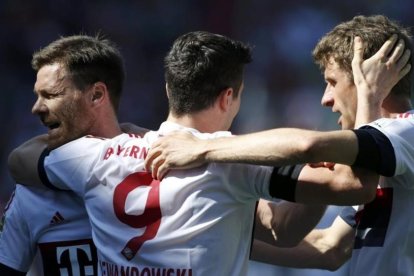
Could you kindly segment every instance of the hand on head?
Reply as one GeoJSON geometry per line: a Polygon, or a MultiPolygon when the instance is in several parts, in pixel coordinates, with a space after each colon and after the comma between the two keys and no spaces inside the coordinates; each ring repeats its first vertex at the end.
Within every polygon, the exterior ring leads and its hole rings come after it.
{"type": "Polygon", "coordinates": [[[352,69],[354,78],[354,82],[358,89],[358,96],[365,96],[371,99],[382,103],[382,102],[388,95],[393,87],[410,71],[411,67],[409,63],[410,57],[410,50],[405,48],[404,39],[398,39],[398,35],[393,35],[385,42],[378,52],[368,59],[364,60],[363,57],[365,45],[360,37],[354,37],[354,56],[352,62],[352,69]]]}

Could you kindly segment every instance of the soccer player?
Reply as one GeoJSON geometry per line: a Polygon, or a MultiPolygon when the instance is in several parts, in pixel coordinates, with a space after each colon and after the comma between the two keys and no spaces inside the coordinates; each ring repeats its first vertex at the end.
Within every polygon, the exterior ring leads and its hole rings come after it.
{"type": "MultiPolygon", "coordinates": [[[[97,275],[97,258],[96,249],[92,241],[90,224],[82,200],[71,191],[59,191],[18,185],[3,216],[3,227],[0,239],[0,275],[24,275],[28,270],[36,254],[40,254],[42,265],[36,269],[45,275],[97,275]]],[[[91,133],[105,137],[111,135],[102,123],[90,130],[90,126],[97,121],[89,121],[82,106],[86,104],[93,104],[101,93],[98,89],[106,89],[114,92],[111,101],[114,105],[105,112],[104,116],[111,116],[116,128],[114,114],[118,104],[124,77],[123,60],[115,45],[107,39],[82,35],[60,38],[33,55],[32,64],[34,70],[39,73],[35,91],[38,95],[38,102],[33,109],[34,113],[39,114],[44,124],[50,128],[47,138],[51,149],[61,145],[67,139],[74,139],[84,135],[86,128],[91,133]],[[47,69],[55,70],[56,74],[45,75],[47,69]],[[61,64],[64,68],[55,66],[54,62],[61,64]],[[92,96],[92,90],[99,95],[92,96]]],[[[131,129],[132,125],[124,125],[124,129],[131,129]]],[[[139,127],[132,130],[142,132],[139,127]]]]}
{"type": "MultiPolygon", "coordinates": [[[[51,129],[45,138],[51,149],[80,135],[91,133],[104,137],[109,137],[119,129],[114,116],[118,104],[123,76],[121,56],[109,41],[97,37],[73,36],[57,40],[35,54],[33,60],[33,67],[38,73],[35,89],[38,99],[32,112],[39,115],[44,124],[51,129]]],[[[86,212],[79,198],[69,192],[59,192],[25,187],[19,184],[4,217],[4,228],[0,243],[0,274],[15,275],[25,274],[36,253],[40,251],[44,262],[41,268],[45,274],[58,275],[59,271],[65,273],[96,274],[96,254],[90,240],[90,226],[86,216],[86,212]],[[44,210],[38,213],[38,209],[44,210]]],[[[123,129],[128,129],[135,133],[141,133],[147,130],[128,125],[122,124],[123,129]]],[[[44,147],[43,143],[37,150],[41,151],[44,147]]],[[[305,211],[302,216],[310,217],[305,211]]]]}
{"type": "MultiPolygon", "coordinates": [[[[365,44],[364,56],[369,57],[375,53],[389,36],[394,35],[394,40],[398,39],[408,47],[412,47],[409,30],[383,16],[357,16],[351,20],[338,25],[320,40],[313,53],[315,60],[322,67],[327,85],[322,100],[323,106],[331,107],[333,112],[340,113],[339,124],[345,129],[362,125],[356,118],[356,114],[369,102],[379,105],[381,118],[369,124],[363,128],[386,136],[392,146],[392,151],[383,151],[381,156],[371,155],[373,164],[378,157],[388,164],[386,170],[377,183],[361,186],[322,186],[303,181],[303,177],[308,174],[321,177],[309,167],[301,170],[297,183],[292,183],[286,188],[290,191],[289,199],[301,202],[324,202],[332,204],[357,204],[360,198],[368,198],[365,204],[357,208],[346,207],[330,228],[312,231],[297,248],[285,251],[267,246],[263,254],[254,256],[255,259],[282,265],[336,269],[352,256],[350,263],[350,275],[411,275],[414,271],[414,239],[413,232],[414,218],[411,214],[414,204],[413,186],[414,182],[414,114],[410,99],[411,76],[407,75],[394,87],[389,95],[379,86],[372,89],[373,94],[369,97],[361,97],[355,86],[362,80],[352,77],[357,69],[352,62],[352,54],[349,50],[352,46],[352,39],[356,36],[361,37],[365,44]]],[[[271,164],[277,157],[278,151],[273,146],[276,142],[277,136],[270,131],[232,138],[193,142],[193,137],[181,134],[174,137],[165,137],[154,144],[149,156],[148,166],[154,165],[154,174],[162,177],[169,168],[189,166],[188,162],[197,160],[196,166],[206,161],[213,162],[242,162],[271,164]]],[[[380,60],[386,66],[393,57],[384,52],[380,60]]],[[[376,140],[377,147],[388,147],[384,141],[376,140]]],[[[331,170],[338,170],[340,166],[334,165],[331,170]]]]}
{"type": "Polygon", "coordinates": [[[65,191],[55,191],[48,189],[17,185],[14,194],[5,210],[4,219],[4,228],[1,234],[0,243],[0,269],[1,275],[24,275],[33,269],[42,275],[97,275],[97,260],[96,249],[92,241],[90,225],[82,200],[73,193],[65,191]],[[40,263],[36,262],[34,267],[31,267],[36,255],[40,254],[40,263]]]}
{"type": "MultiPolygon", "coordinates": [[[[41,178],[46,185],[72,189],[83,198],[91,221],[94,239],[98,249],[100,273],[105,274],[110,273],[165,273],[209,275],[218,273],[242,275],[246,272],[256,201],[261,197],[273,200],[279,191],[275,182],[279,180],[279,171],[269,167],[229,164],[213,164],[188,171],[176,171],[161,182],[153,179],[144,167],[144,159],[151,143],[171,131],[184,129],[200,137],[209,138],[232,135],[227,130],[238,111],[243,84],[243,67],[250,59],[250,49],[243,44],[225,37],[204,32],[192,32],[178,38],[166,58],[166,85],[170,108],[169,116],[157,132],[149,132],[142,138],[119,133],[112,139],[89,136],[71,142],[50,152],[40,170],[41,178]]],[[[322,133],[290,129],[280,130],[280,137],[308,137],[315,147],[324,145],[319,158],[303,148],[310,142],[293,145],[281,159],[281,163],[327,160],[352,164],[357,159],[364,166],[363,155],[358,154],[358,142],[365,131],[355,132],[349,131],[322,133]],[[343,149],[342,153],[332,154],[331,149],[343,149]]],[[[10,158],[13,175],[16,179],[31,184],[37,173],[28,178],[18,170],[36,172],[23,149],[14,152],[10,158]]],[[[39,71],[38,78],[54,75],[59,67],[52,64],[39,71]]],[[[400,77],[399,72],[404,66],[399,64],[392,77],[394,84],[400,77]]],[[[96,96],[103,99],[107,96],[101,85],[96,85],[102,93],[96,96]]],[[[34,140],[27,148],[43,144],[41,140],[34,140]]],[[[98,111],[87,114],[93,117],[98,111]]],[[[93,91],[88,99],[94,95],[93,91]]]]}

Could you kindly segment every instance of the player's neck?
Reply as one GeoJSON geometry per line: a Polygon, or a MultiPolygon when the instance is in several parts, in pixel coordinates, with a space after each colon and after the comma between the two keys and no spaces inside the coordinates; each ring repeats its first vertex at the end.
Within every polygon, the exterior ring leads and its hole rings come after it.
{"type": "Polygon", "coordinates": [[[117,118],[114,112],[110,111],[111,112],[104,112],[96,116],[96,120],[94,121],[92,126],[91,129],[92,135],[102,137],[108,138],[112,138],[122,133],[121,129],[118,122],[117,118]]]}
{"type": "Polygon", "coordinates": [[[403,113],[408,111],[412,109],[412,107],[411,100],[407,97],[399,97],[397,96],[391,97],[391,95],[385,99],[383,104],[382,107],[382,113],[384,117],[392,118],[393,117],[397,114],[403,113]]]}
{"type": "Polygon", "coordinates": [[[170,112],[167,121],[179,124],[186,127],[195,129],[203,133],[211,133],[219,131],[227,130],[224,125],[223,118],[207,110],[191,114],[188,114],[180,116],[175,115],[170,112]]]}

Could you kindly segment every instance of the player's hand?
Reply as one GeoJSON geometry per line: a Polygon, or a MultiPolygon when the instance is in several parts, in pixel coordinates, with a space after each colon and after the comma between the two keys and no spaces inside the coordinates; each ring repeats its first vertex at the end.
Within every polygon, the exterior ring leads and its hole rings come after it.
{"type": "Polygon", "coordinates": [[[333,170],[336,163],[330,162],[319,162],[317,163],[308,163],[309,166],[313,168],[318,168],[323,167],[327,168],[331,170],[333,170]]]}
{"type": "Polygon", "coordinates": [[[191,133],[180,131],[182,132],[175,132],[160,138],[152,144],[152,145],[145,160],[145,167],[147,171],[152,171],[152,177],[161,180],[170,169],[184,169],[197,167],[205,163],[204,157],[205,151],[203,146],[205,141],[197,138],[191,133]]]}
{"type": "Polygon", "coordinates": [[[378,52],[368,59],[364,60],[363,56],[365,45],[360,37],[354,37],[354,56],[352,62],[352,66],[354,81],[358,91],[358,101],[363,100],[362,97],[366,97],[367,102],[376,101],[380,104],[388,95],[393,87],[410,71],[411,67],[409,63],[410,57],[410,50],[405,48],[404,39],[398,39],[398,35],[392,35],[383,45],[378,52]]]}

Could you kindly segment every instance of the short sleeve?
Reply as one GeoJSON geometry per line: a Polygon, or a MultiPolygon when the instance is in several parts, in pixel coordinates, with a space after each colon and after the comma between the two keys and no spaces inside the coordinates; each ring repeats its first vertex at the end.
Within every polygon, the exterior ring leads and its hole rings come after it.
{"type": "Polygon", "coordinates": [[[27,272],[34,258],[36,250],[36,245],[32,239],[31,241],[31,234],[25,222],[25,219],[21,211],[19,201],[24,200],[17,189],[12,196],[9,203],[6,207],[2,220],[2,230],[0,234],[0,262],[12,268],[20,271],[27,272]]]}
{"type": "Polygon", "coordinates": [[[395,171],[394,176],[401,175],[407,173],[413,174],[414,170],[414,118],[410,117],[411,118],[406,118],[390,119],[386,118],[380,119],[369,124],[371,126],[377,129],[387,136],[391,143],[394,149],[396,162],[396,167],[395,171]]]}
{"type": "Polygon", "coordinates": [[[50,152],[44,159],[44,167],[47,178],[42,180],[46,186],[53,186],[59,189],[72,190],[82,198],[87,184],[92,176],[93,167],[99,158],[104,144],[104,140],[98,138],[88,137],[84,137],[66,144],[50,152]],[[48,184],[44,182],[48,180],[48,184]]]}
{"type": "Polygon", "coordinates": [[[355,221],[356,210],[351,206],[346,206],[348,207],[343,207],[339,215],[347,224],[353,228],[357,227],[356,226],[356,219],[355,221]]]}

